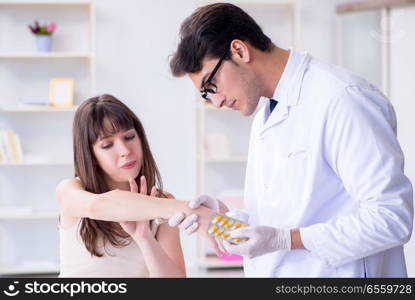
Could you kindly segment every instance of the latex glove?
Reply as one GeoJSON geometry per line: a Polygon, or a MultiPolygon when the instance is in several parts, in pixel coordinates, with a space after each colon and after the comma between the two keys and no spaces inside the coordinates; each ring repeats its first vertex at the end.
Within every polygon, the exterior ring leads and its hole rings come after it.
{"type": "Polygon", "coordinates": [[[291,250],[291,236],[290,229],[284,229],[265,226],[252,226],[254,227],[239,228],[231,232],[230,235],[233,238],[237,238],[246,239],[246,241],[242,241],[237,244],[232,244],[225,240],[223,241],[223,245],[227,253],[236,254],[252,258],[280,250],[291,250]]]}
{"type": "MultiPolygon", "coordinates": [[[[199,216],[196,214],[192,214],[186,217],[183,212],[180,212],[169,218],[168,224],[172,227],[178,226],[182,230],[188,235],[192,234],[197,231],[199,224],[197,221],[199,216]]],[[[197,198],[190,201],[188,206],[193,209],[199,208],[202,205],[215,211],[215,212],[219,212],[219,202],[218,200],[206,195],[202,195],[197,198]]]]}
{"type": "MultiPolygon", "coordinates": [[[[168,223],[171,227],[178,226],[180,230],[184,231],[186,234],[190,235],[197,231],[199,224],[197,221],[199,216],[196,214],[192,214],[186,217],[183,212],[180,212],[170,218],[168,223]]],[[[215,211],[215,212],[219,212],[220,208],[219,201],[216,199],[206,195],[202,195],[197,198],[190,201],[188,206],[193,209],[199,208],[202,205],[215,211]]],[[[227,253],[223,246],[221,242],[218,238],[211,237],[208,239],[212,249],[216,254],[218,256],[220,256],[220,252],[227,253]]]]}

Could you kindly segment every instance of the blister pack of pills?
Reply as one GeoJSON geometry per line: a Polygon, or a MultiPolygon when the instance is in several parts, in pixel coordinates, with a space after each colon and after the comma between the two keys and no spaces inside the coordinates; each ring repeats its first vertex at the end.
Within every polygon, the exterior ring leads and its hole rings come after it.
{"type": "Polygon", "coordinates": [[[242,240],[239,238],[234,238],[230,237],[230,232],[238,228],[244,227],[248,227],[248,224],[240,220],[229,217],[225,215],[218,214],[214,214],[209,224],[208,230],[208,234],[215,237],[219,238],[224,239],[232,243],[238,243],[242,240]]]}

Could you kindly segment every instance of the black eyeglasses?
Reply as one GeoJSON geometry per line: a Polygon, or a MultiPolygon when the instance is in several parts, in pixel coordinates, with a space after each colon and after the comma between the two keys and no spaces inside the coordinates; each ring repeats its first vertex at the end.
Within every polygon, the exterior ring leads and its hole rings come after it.
{"type": "Polygon", "coordinates": [[[209,99],[209,94],[215,94],[217,90],[217,86],[213,83],[211,82],[213,79],[223,61],[228,54],[228,50],[227,50],[217,63],[210,75],[206,81],[203,85],[203,87],[200,91],[201,95],[201,97],[207,101],[211,101],[211,99],[209,99]]]}

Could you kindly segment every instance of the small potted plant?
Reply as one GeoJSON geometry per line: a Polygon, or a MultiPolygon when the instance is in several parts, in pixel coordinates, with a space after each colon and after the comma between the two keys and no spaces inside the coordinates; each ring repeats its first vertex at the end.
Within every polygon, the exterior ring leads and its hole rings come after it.
{"type": "Polygon", "coordinates": [[[36,37],[36,41],[37,49],[38,51],[47,52],[51,51],[52,45],[52,40],[51,38],[56,29],[56,24],[57,23],[53,22],[48,23],[50,24],[40,25],[38,21],[34,21],[34,25],[28,25],[28,26],[31,31],[36,37]]]}

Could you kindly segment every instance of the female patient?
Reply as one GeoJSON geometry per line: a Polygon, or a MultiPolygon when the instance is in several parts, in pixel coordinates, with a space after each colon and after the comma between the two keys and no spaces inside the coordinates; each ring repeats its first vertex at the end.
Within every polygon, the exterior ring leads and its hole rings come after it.
{"type": "MultiPolygon", "coordinates": [[[[103,95],[86,100],[76,111],[73,126],[74,161],[76,178],[64,180],[58,186],[56,191],[60,209],[60,249],[61,277],[185,277],[185,269],[178,229],[159,222],[162,218],[166,219],[178,212],[190,212],[186,202],[176,200],[168,193],[163,191],[161,178],[151,152],[141,123],[128,107],[111,95],[103,95]]],[[[205,216],[207,221],[211,212],[204,208],[197,213],[205,216]]]]}

